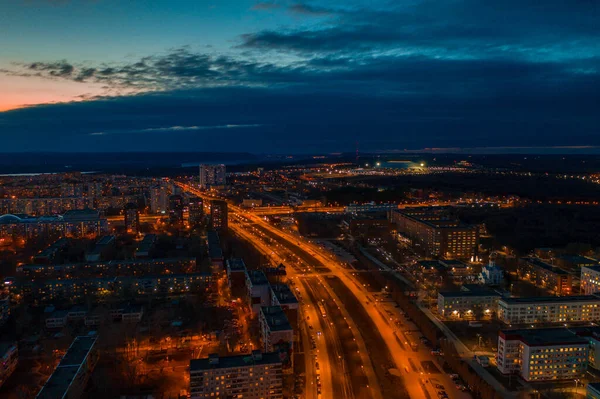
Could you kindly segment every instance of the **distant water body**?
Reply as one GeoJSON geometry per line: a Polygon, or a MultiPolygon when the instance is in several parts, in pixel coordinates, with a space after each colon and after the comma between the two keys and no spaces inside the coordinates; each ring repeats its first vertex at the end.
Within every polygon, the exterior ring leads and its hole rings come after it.
{"type": "MultiPolygon", "coordinates": [[[[69,173],[67,172],[57,172],[47,173],[41,172],[39,173],[24,173],[4,174],[0,174],[0,177],[28,177],[46,175],[54,175],[62,173],[69,173]]],[[[82,174],[90,174],[99,173],[96,171],[87,171],[83,172],[79,172],[82,174]]]]}

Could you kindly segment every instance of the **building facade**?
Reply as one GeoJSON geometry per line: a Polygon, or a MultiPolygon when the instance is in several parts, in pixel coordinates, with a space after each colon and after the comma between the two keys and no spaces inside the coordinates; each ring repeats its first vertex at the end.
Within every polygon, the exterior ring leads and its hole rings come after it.
{"type": "Polygon", "coordinates": [[[502,374],[513,374],[520,375],[525,381],[532,382],[536,381],[569,380],[581,377],[586,373],[589,359],[589,344],[587,339],[565,328],[557,329],[533,329],[500,331],[498,340],[497,367],[502,374]]]}
{"type": "Polygon", "coordinates": [[[579,322],[595,321],[600,320],[600,297],[593,295],[579,295],[581,296],[558,297],[507,298],[501,298],[498,302],[498,319],[507,324],[517,324],[556,323],[579,322]]]}
{"type": "Polygon", "coordinates": [[[226,184],[226,168],[224,164],[210,165],[206,164],[202,164],[199,168],[199,180],[200,188],[205,189],[209,188],[213,186],[222,186],[226,184]]]}
{"type": "Polygon", "coordinates": [[[205,359],[196,359],[190,361],[190,399],[226,399],[233,398],[256,399],[283,399],[282,384],[282,362],[278,353],[263,353],[253,350],[252,354],[236,356],[220,357],[214,354],[205,359]]]}
{"type": "Polygon", "coordinates": [[[448,216],[448,209],[444,207],[424,207],[420,208],[399,209],[390,212],[391,222],[395,224],[398,233],[409,239],[415,247],[420,248],[423,253],[433,257],[467,259],[477,255],[479,236],[479,229],[475,226],[465,224],[448,216]]]}

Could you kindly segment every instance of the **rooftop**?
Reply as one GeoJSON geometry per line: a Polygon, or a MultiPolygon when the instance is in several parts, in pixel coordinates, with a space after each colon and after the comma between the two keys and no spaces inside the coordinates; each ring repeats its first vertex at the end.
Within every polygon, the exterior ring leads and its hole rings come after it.
{"type": "Polygon", "coordinates": [[[478,290],[474,291],[466,291],[444,292],[439,292],[439,296],[446,298],[450,298],[455,297],[457,298],[462,297],[487,297],[489,296],[500,297],[502,296],[494,291],[488,290],[478,290]]]}
{"type": "Polygon", "coordinates": [[[565,328],[542,328],[540,329],[530,329],[504,330],[500,332],[500,335],[512,340],[518,339],[530,346],[566,345],[581,344],[585,344],[589,341],[583,337],[578,335],[577,331],[565,328]]]}
{"type": "Polygon", "coordinates": [[[266,285],[268,284],[268,280],[264,272],[259,270],[247,270],[247,274],[250,281],[252,285],[266,285]]]}
{"type": "Polygon", "coordinates": [[[543,261],[538,258],[530,257],[526,257],[521,259],[527,263],[534,265],[536,267],[544,269],[560,275],[566,275],[569,273],[561,269],[556,266],[554,266],[543,261]]]}
{"type": "Polygon", "coordinates": [[[246,266],[242,258],[232,258],[227,261],[227,264],[230,271],[244,271],[246,270],[246,266]]]}
{"type": "Polygon", "coordinates": [[[264,317],[270,330],[273,331],[282,331],[293,330],[286,315],[282,308],[279,306],[262,306],[261,309],[261,313],[264,317]]]}
{"type": "Polygon", "coordinates": [[[513,298],[502,298],[501,301],[510,304],[525,304],[530,303],[534,304],[547,303],[579,302],[590,302],[588,301],[600,302],[600,297],[595,295],[578,295],[574,296],[568,296],[558,297],[554,296],[544,297],[535,297],[513,298]]]}
{"type": "Polygon", "coordinates": [[[258,356],[251,354],[222,357],[215,357],[200,359],[194,359],[190,361],[190,372],[215,369],[236,368],[260,365],[281,364],[282,362],[279,353],[271,352],[273,353],[263,353],[258,356]]]}
{"type": "Polygon", "coordinates": [[[299,302],[296,297],[290,288],[287,284],[271,284],[271,288],[273,293],[281,305],[282,304],[295,304],[299,302]]]}
{"type": "Polygon", "coordinates": [[[96,341],[96,337],[86,336],[76,337],[57,367],[38,394],[36,398],[41,399],[57,399],[64,398],[73,380],[76,376],[81,366],[85,361],[96,341]]]}

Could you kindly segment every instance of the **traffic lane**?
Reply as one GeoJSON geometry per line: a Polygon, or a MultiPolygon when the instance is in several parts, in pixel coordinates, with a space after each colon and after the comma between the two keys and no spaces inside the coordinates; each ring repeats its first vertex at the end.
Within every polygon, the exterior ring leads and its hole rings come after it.
{"type": "Polygon", "coordinates": [[[371,398],[371,389],[377,389],[377,386],[370,387],[357,341],[354,332],[343,315],[340,307],[330,295],[320,281],[314,287],[314,291],[319,298],[329,298],[324,303],[327,314],[327,318],[331,326],[335,329],[338,340],[340,356],[337,360],[342,368],[347,377],[351,382],[352,389],[356,398],[371,398]]]}

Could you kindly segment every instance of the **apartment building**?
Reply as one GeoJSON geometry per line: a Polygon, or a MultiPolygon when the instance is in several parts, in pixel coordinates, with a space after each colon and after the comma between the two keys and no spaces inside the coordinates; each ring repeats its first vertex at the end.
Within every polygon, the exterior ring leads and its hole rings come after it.
{"type": "Polygon", "coordinates": [[[36,397],[36,399],[77,399],[81,397],[98,360],[98,353],[94,348],[96,341],[96,337],[86,336],[78,336],[73,342],[50,377],[36,397]]]}
{"type": "Polygon", "coordinates": [[[190,361],[190,399],[222,399],[233,398],[256,399],[282,399],[282,362],[278,353],[263,353],[254,350],[252,354],[244,355],[220,357],[215,353],[204,359],[195,359],[190,361]]]}
{"type": "Polygon", "coordinates": [[[498,302],[498,319],[507,324],[515,324],[524,323],[528,324],[545,323],[583,322],[600,320],[600,297],[595,295],[579,295],[581,296],[557,297],[506,298],[501,298],[498,302]]]}
{"type": "Polygon", "coordinates": [[[551,329],[529,329],[500,331],[498,340],[497,367],[502,374],[518,374],[526,381],[531,382],[557,380],[572,380],[583,376],[587,370],[589,359],[589,340],[566,328],[553,328],[551,329]]]}
{"type": "Polygon", "coordinates": [[[395,224],[398,233],[409,239],[416,248],[420,248],[423,253],[432,257],[467,259],[477,255],[479,236],[479,229],[475,226],[465,224],[449,215],[449,207],[420,207],[416,208],[398,209],[390,212],[391,222],[395,224]]]}
{"type": "Polygon", "coordinates": [[[494,291],[482,288],[471,291],[443,292],[438,292],[438,313],[442,316],[447,318],[458,319],[464,318],[469,319],[478,319],[489,318],[497,311],[498,305],[501,295],[494,291]]]}
{"type": "Polygon", "coordinates": [[[519,263],[518,272],[521,277],[530,281],[537,286],[549,289],[551,291],[557,295],[571,295],[572,291],[572,275],[560,268],[547,263],[538,258],[532,257],[526,257],[521,259],[519,263]]]}
{"type": "Polygon", "coordinates": [[[600,291],[600,266],[586,266],[581,268],[581,293],[586,295],[590,295],[596,293],[600,291]]]}
{"type": "Polygon", "coordinates": [[[292,349],[293,339],[293,330],[283,309],[279,306],[262,306],[260,309],[259,320],[261,335],[261,339],[263,346],[263,350],[266,352],[279,351],[283,349],[281,345],[285,345],[287,349],[292,349]]]}
{"type": "Polygon", "coordinates": [[[268,306],[270,303],[270,286],[267,278],[264,272],[259,270],[246,270],[246,284],[248,297],[252,310],[255,314],[259,314],[261,306],[268,306]]]}

